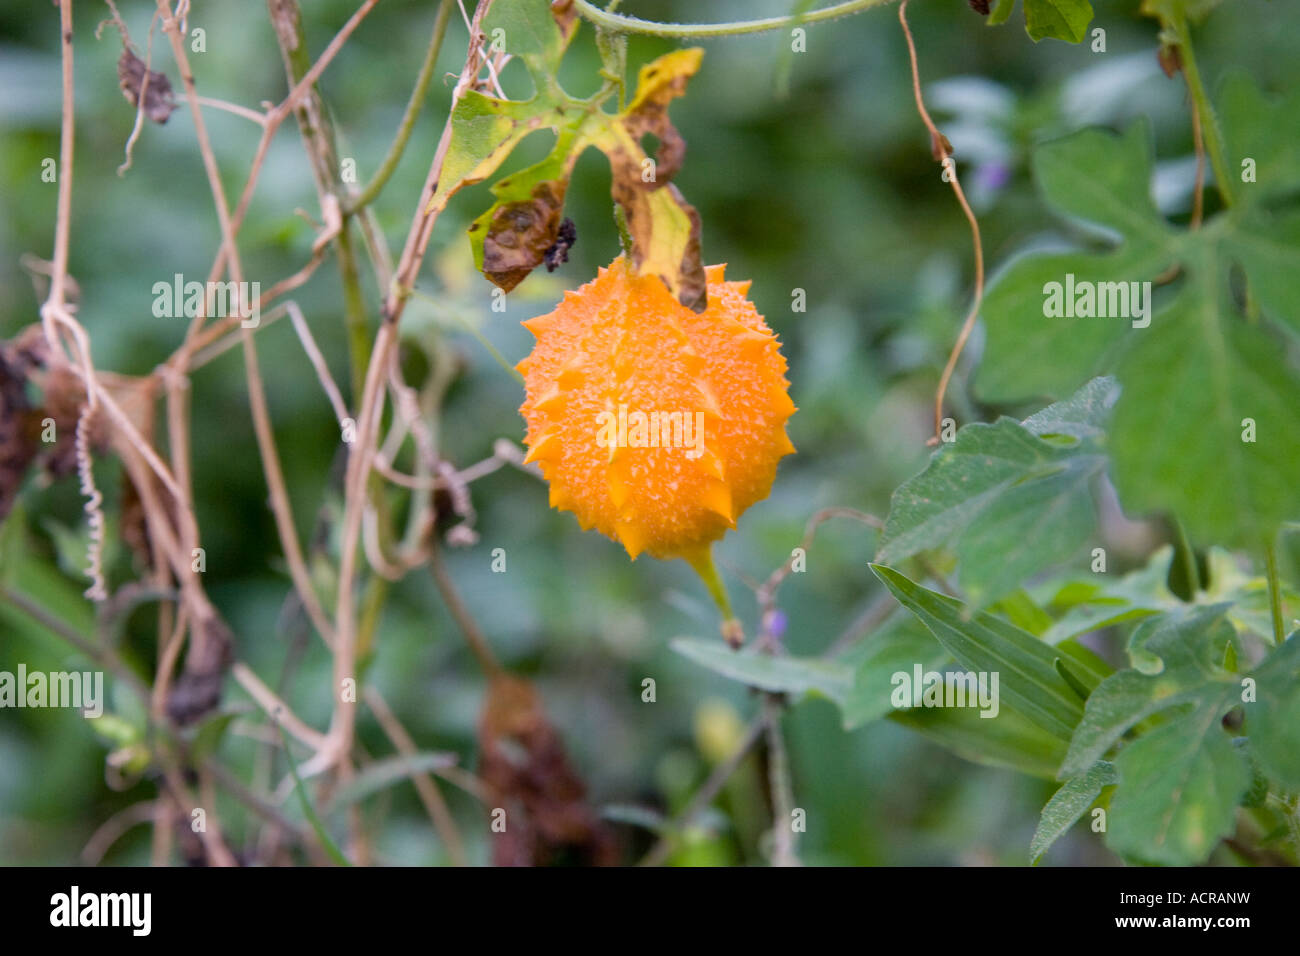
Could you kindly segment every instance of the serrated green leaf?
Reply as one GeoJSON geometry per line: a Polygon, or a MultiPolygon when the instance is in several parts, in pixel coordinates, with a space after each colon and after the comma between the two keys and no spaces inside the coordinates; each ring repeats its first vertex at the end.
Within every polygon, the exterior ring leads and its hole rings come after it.
{"type": "Polygon", "coordinates": [[[1224,140],[1225,158],[1229,174],[1237,178],[1232,187],[1243,202],[1258,205],[1269,199],[1290,193],[1300,187],[1300,138],[1295,131],[1295,117],[1300,114],[1300,88],[1292,88],[1283,97],[1266,97],[1248,74],[1238,70],[1225,75],[1216,98],[1224,140]],[[1242,178],[1249,167],[1253,181],[1242,178]]]}
{"type": "MultiPolygon", "coordinates": [[[[1073,43],[1079,43],[1086,34],[1088,25],[1093,20],[1094,12],[1088,0],[1025,0],[1026,33],[1036,42],[1046,38],[1058,39],[1073,43]]],[[[1015,7],[1015,0],[996,0],[989,13],[986,25],[997,26],[1007,21],[1015,7]]]]}
{"type": "Polygon", "coordinates": [[[1295,489],[1300,486],[1300,379],[1278,359],[1283,347],[1272,333],[1239,321],[1223,321],[1228,295],[1226,269],[1220,264],[1198,256],[1193,277],[1175,303],[1159,315],[1121,362],[1118,372],[1126,387],[1115,413],[1112,442],[1115,487],[1127,510],[1137,514],[1166,510],[1180,515],[1194,540],[1257,548],[1281,523],[1299,513],[1295,489]]]}
{"type": "Polygon", "coordinates": [[[922,587],[891,568],[874,563],[871,568],[900,602],[919,618],[961,666],[973,672],[999,673],[999,691],[1003,708],[1017,711],[1041,729],[1068,740],[1084,709],[1074,692],[1056,671],[1055,664],[1059,654],[1032,635],[984,612],[972,613],[960,602],[922,587]]]}
{"type": "Polygon", "coordinates": [[[1041,437],[1028,427],[1005,417],[991,425],[978,423],[961,427],[954,441],[936,450],[925,470],[895,490],[876,560],[894,565],[919,551],[948,546],[958,555],[960,585],[976,607],[984,606],[1012,591],[1019,583],[1046,567],[1066,559],[1086,540],[1096,521],[1090,486],[1106,464],[1098,442],[1105,409],[1095,406],[1105,386],[1044,411],[1034,426],[1052,438],[1041,437]]]}
{"type": "Polygon", "coordinates": [[[1036,42],[1045,38],[1051,38],[1076,43],[1083,39],[1094,14],[1091,4],[1086,0],[1025,0],[1026,29],[1030,37],[1036,42]]]}
{"type": "Polygon", "coordinates": [[[1030,846],[1031,863],[1036,863],[1053,843],[1069,829],[1098,799],[1105,787],[1114,785],[1118,779],[1114,766],[1106,761],[1100,761],[1086,770],[1068,779],[1044,807],[1030,846]]]}
{"type": "Polygon", "coordinates": [[[1241,700],[1240,678],[1222,669],[1224,650],[1236,637],[1226,618],[1227,604],[1174,610],[1141,624],[1131,637],[1129,651],[1134,667],[1107,677],[1089,698],[1060,771],[1061,778],[1078,774],[1095,763],[1132,728],[1141,727],[1140,736],[1123,746],[1113,761],[1119,776],[1106,840],[1121,855],[1144,862],[1186,865],[1204,861],[1213,846],[1234,827],[1234,811],[1250,783],[1249,769],[1222,726],[1223,715],[1241,700]]]}
{"type": "Polygon", "coordinates": [[[1269,782],[1262,772],[1257,760],[1253,756],[1250,739],[1244,737],[1237,737],[1232,740],[1233,745],[1244,758],[1249,768],[1251,776],[1251,782],[1241,801],[1241,806],[1247,808],[1254,809],[1266,806],[1269,789],[1269,782]]]}
{"type": "MultiPolygon", "coordinates": [[[[1100,371],[1116,371],[1122,388],[1110,430],[1112,474],[1128,512],[1174,511],[1194,541],[1255,549],[1281,522],[1299,515],[1300,502],[1290,490],[1300,485],[1300,385],[1292,357],[1273,325],[1248,322],[1231,294],[1230,269],[1239,264],[1246,272],[1251,297],[1268,320],[1297,322],[1300,294],[1293,280],[1298,262],[1290,247],[1300,228],[1293,216],[1276,217],[1248,207],[1223,213],[1191,233],[1172,230],[1158,215],[1150,198],[1150,136],[1144,123],[1120,137],[1088,130],[1047,145],[1036,156],[1034,167],[1048,204],[1060,213],[1086,221],[1120,239],[1110,254],[1030,255],[1016,262],[996,278],[983,311],[989,329],[984,359],[974,385],[983,398],[1003,402],[1060,394],[1100,371]],[[1138,318],[1046,318],[1047,282],[1065,282],[1070,275],[1087,282],[1155,282],[1179,273],[1177,294],[1138,318]]],[[[1238,88],[1235,103],[1248,99],[1238,88]]],[[[1291,123],[1283,135],[1296,138],[1291,123]]]]}
{"type": "Polygon", "coordinates": [[[1131,282],[1159,273],[1173,261],[1172,254],[1162,246],[1139,246],[1127,244],[1110,254],[1072,253],[1035,254],[1019,257],[995,275],[980,312],[986,322],[987,342],[984,357],[974,376],[974,389],[984,400],[1001,404],[1063,396],[1097,376],[1113,370],[1130,336],[1131,323],[1125,319],[1046,317],[1044,288],[1073,276],[1076,283],[1131,282]]]}
{"type": "Polygon", "coordinates": [[[1151,185],[1154,168],[1151,153],[1152,131],[1147,121],[1132,124],[1123,134],[1091,128],[1045,143],[1036,150],[1032,159],[1034,174],[1046,201],[1056,210],[1085,224],[1104,228],[1129,243],[1143,247],[1161,246],[1174,234],[1158,212],[1151,194],[1151,185]]]}
{"type": "Polygon", "coordinates": [[[1058,436],[1070,436],[1081,441],[1100,438],[1103,434],[1119,392],[1117,379],[1107,376],[1101,376],[1090,381],[1069,398],[1050,405],[1025,419],[1022,424],[1028,430],[1041,437],[1058,436]]]}
{"type": "Polygon", "coordinates": [[[1300,636],[1294,632],[1281,646],[1274,649],[1263,663],[1252,672],[1255,682],[1255,701],[1244,703],[1247,731],[1250,737],[1252,754],[1264,771],[1284,788],[1292,791],[1300,790],[1300,636]]]}
{"type": "Polygon", "coordinates": [[[1300,295],[1295,278],[1300,269],[1300,214],[1273,215],[1262,210],[1242,214],[1242,230],[1228,233],[1223,240],[1223,252],[1232,260],[1240,264],[1246,276],[1251,294],[1268,318],[1300,332],[1300,295]]]}
{"type": "Polygon", "coordinates": [[[1134,725],[1155,713],[1186,704],[1223,706],[1220,715],[1230,707],[1235,685],[1234,678],[1220,669],[1224,646],[1235,638],[1224,617],[1225,605],[1174,610],[1141,623],[1130,638],[1129,653],[1135,666],[1106,678],[1088,700],[1083,719],[1075,730],[1067,759],[1061,769],[1061,779],[1084,771],[1098,760],[1134,725]]]}
{"type": "Polygon", "coordinates": [[[1250,783],[1247,765],[1221,728],[1221,715],[1214,706],[1203,706],[1184,719],[1155,728],[1124,748],[1114,761],[1121,780],[1113,799],[1106,843],[1119,854],[1145,862],[1186,866],[1204,861],[1220,839],[1232,833],[1235,826],[1235,810],[1250,783]]]}
{"type": "Polygon", "coordinates": [[[853,682],[853,670],[841,661],[806,658],[780,657],[748,651],[736,651],[721,642],[679,637],[670,642],[672,649],[693,661],[729,679],[770,692],[799,695],[817,693],[842,706],[853,682]]]}

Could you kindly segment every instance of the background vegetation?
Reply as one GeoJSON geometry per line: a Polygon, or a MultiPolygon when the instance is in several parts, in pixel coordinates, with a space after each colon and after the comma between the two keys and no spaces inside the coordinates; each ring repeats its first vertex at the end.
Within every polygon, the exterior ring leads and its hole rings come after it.
{"type": "MultiPolygon", "coordinates": [[[[841,505],[885,516],[893,489],[925,466],[935,385],[970,299],[970,230],[935,164],[914,104],[905,43],[893,6],[809,29],[807,52],[791,54],[784,32],[706,41],[703,67],[671,114],[689,149],[676,183],[702,214],[704,258],[753,281],[751,297],[782,340],[798,411],[788,429],[799,453],[783,461],[772,496],[754,507],[717,551],[737,608],[752,634],[758,613],[747,587],[784,563],[817,510],[841,505]],[[791,312],[792,290],[806,290],[807,312],[791,312]]],[[[546,507],[546,488],[531,474],[506,466],[471,485],[478,543],[444,550],[447,572],[505,668],[534,681],[593,807],[604,811],[618,861],[634,861],[654,842],[648,824],[681,810],[762,706],[758,695],[671,650],[674,636],[715,637],[717,614],[685,563],[628,562],[621,548],[546,507]],[[492,549],[505,548],[508,572],[492,573],[492,549]],[[657,702],[642,702],[643,678],[656,679],[657,702]]],[[[1050,40],[1032,44],[1016,21],[994,28],[960,0],[924,0],[909,9],[928,106],[955,149],[992,270],[1029,245],[1075,236],[1044,204],[1029,169],[1033,147],[1084,126],[1150,121],[1158,160],[1153,191],[1162,213],[1187,222],[1195,167],[1185,85],[1156,62],[1158,25],[1127,0],[1102,0],[1094,25],[1106,29],[1106,52],[1050,40]]],[[[179,345],[187,322],[153,317],[153,282],[206,274],[220,239],[188,109],[144,130],[125,176],[116,175],[135,114],[117,86],[118,38],[111,27],[93,39],[102,4],[76,4],[77,158],[71,261],[98,368],[147,375],[179,345]]],[[[970,762],[888,719],[844,731],[839,707],[814,695],[791,706],[784,722],[795,804],[808,812],[798,854],[808,864],[1021,864],[1054,782],[970,762]]],[[[495,313],[488,283],[474,270],[464,229],[490,202],[485,184],[459,193],[440,221],[402,327],[448,364],[439,443],[460,469],[492,455],[497,440],[522,441],[521,387],[483,345],[484,339],[513,364],[533,343],[519,321],[545,311],[619,252],[605,159],[592,150],[579,161],[565,208],[579,235],[566,266],[530,276],[495,313]]],[[[235,348],[191,377],[193,494],[208,565],[203,583],[234,635],[237,655],[313,727],[329,724],[332,662],[293,601],[250,422],[244,370],[235,348]]],[[[106,819],[157,794],[156,781],[96,727],[72,711],[0,711],[0,863],[75,863],[106,819]]],[[[4,3],[0,26],[0,336],[8,340],[37,319],[43,296],[19,262],[24,253],[47,259],[54,241],[56,185],[40,182],[41,160],[59,155],[59,12],[46,3],[4,3]]],[[[389,590],[366,674],[423,751],[451,752],[471,772],[478,767],[485,680],[425,566],[389,590]]],[[[437,3],[385,1],[370,14],[319,83],[341,146],[366,182],[387,153],[432,31],[437,3]]],[[[287,321],[258,333],[263,374],[297,526],[318,567],[341,514],[344,445],[315,373],[287,321]]],[[[76,479],[29,480],[4,529],[1,561],[40,605],[90,634],[95,613],[82,596],[86,532],[76,479]]],[[[878,539],[856,522],[831,522],[819,531],[806,570],[784,582],[785,643],[793,656],[821,653],[889,599],[870,567],[878,539]]],[[[315,233],[294,211],[320,208],[293,121],[275,137],[240,240],[250,277],[268,284],[306,262],[315,233]]],[[[190,24],[207,29],[207,52],[191,56],[201,93],[254,107],[287,91],[279,52],[261,0],[195,5],[190,24]]],[[[1200,68],[1212,89],[1228,66],[1245,66],[1264,90],[1300,86],[1300,20],[1287,0],[1247,0],[1217,8],[1197,31],[1200,68]]],[[[745,761],[670,857],[679,863],[751,864],[767,858],[769,752],[760,748],[745,761]]],[[[464,57],[466,29],[456,13],[405,157],[373,208],[391,244],[406,234],[464,57]]],[[[452,862],[412,786],[401,783],[359,803],[375,862],[415,864],[452,862]]],[[[350,361],[338,269],[329,262],[295,295],[346,398],[350,361]]],[[[0,669],[59,670],[83,661],[18,606],[0,604],[0,669]]],[[[283,781],[287,764],[249,736],[257,715],[241,688],[227,680],[221,758],[245,780],[283,781]]],[[[1173,532],[1162,520],[1128,516],[1107,495],[1090,545],[1105,544],[1115,574],[1141,566],[1173,532]]],[[[233,195],[246,175],[259,130],[242,117],[207,111],[213,149],[233,195]]],[[[709,22],[785,12],[789,3],[628,2],[645,18],[709,22]]],[[[111,637],[130,667],[151,674],[158,639],[156,606],[144,602],[123,615],[111,637]]],[[[296,860],[286,849],[265,855],[261,819],[224,792],[216,804],[229,842],[248,861],[296,860]]],[[[489,860],[492,836],[479,799],[441,782],[472,862],[489,860]]],[[[958,422],[1034,412],[1044,404],[977,405],[964,384],[984,345],[979,328],[949,395],[958,422]]],[[[357,8],[353,0],[319,0],[305,14],[307,48],[317,54],[357,8]]],[[[584,23],[560,77],[574,94],[594,93],[600,59],[584,23]]],[[[1082,825],[1053,848],[1047,864],[1112,864],[1118,859],[1082,825]]],[[[150,860],[150,827],[130,828],[102,854],[106,864],[141,864],[150,860]]],[[[112,586],[131,579],[134,560],[111,516],[106,560],[112,586]]],[[[366,712],[357,721],[360,746],[377,757],[393,752],[378,722],[366,712]]],[[[123,0],[122,16],[142,48],[153,5],[123,0]]],[[[127,727],[144,721],[131,695],[112,681],[114,715],[127,727]]],[[[632,66],[676,47],[670,41],[631,37],[632,66]]],[[[510,158],[507,171],[541,160],[548,145],[538,136],[510,158]]],[[[111,462],[100,466],[110,517],[123,492],[111,462]]],[[[384,291],[362,271],[371,336],[384,291]]],[[[1117,665],[1123,635],[1103,630],[1093,647],[1117,665]]],[[[155,65],[180,85],[162,37],[155,38],[155,65]]],[[[521,64],[502,78],[508,93],[527,88],[521,64]]],[[[1067,568],[1086,572],[1089,547],[1072,550],[1067,568]]],[[[282,800],[283,816],[306,827],[299,804],[282,800]]],[[[1227,847],[1213,861],[1243,861],[1227,847]]],[[[339,835],[343,813],[324,820],[339,835]]],[[[1297,557],[1283,551],[1284,579],[1297,557]]]]}

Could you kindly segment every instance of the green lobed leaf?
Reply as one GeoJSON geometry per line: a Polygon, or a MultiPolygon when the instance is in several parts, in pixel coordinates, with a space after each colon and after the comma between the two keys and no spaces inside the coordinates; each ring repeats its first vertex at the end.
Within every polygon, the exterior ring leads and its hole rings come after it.
{"type": "Polygon", "coordinates": [[[519,143],[529,134],[557,121],[553,103],[539,95],[528,101],[501,100],[469,89],[452,109],[451,122],[452,132],[438,185],[429,203],[428,211],[440,211],[460,188],[485,180],[495,172],[519,143]]]}
{"type": "Polygon", "coordinates": [[[1174,260],[1166,247],[1125,244],[1112,253],[1038,253],[1020,256],[995,275],[981,309],[987,335],[984,355],[973,381],[974,390],[984,400],[998,404],[1059,398],[1097,376],[1114,371],[1116,361],[1127,345],[1131,324],[1125,319],[1046,317],[1044,288],[1050,283],[1063,283],[1069,274],[1079,283],[1138,281],[1161,272],[1174,260]]]}
{"type": "Polygon", "coordinates": [[[1122,135],[1093,127],[1043,144],[1035,151],[1032,162],[1034,174],[1048,204],[1061,213],[1093,227],[1101,227],[1131,244],[1145,248],[1161,246],[1174,234],[1158,212],[1151,194],[1153,171],[1150,123],[1143,121],[1131,125],[1122,135]]]}
{"type": "Polygon", "coordinates": [[[1294,633],[1282,645],[1274,649],[1261,665],[1252,672],[1255,682],[1255,700],[1244,704],[1247,731],[1250,738],[1252,755],[1267,775],[1287,790],[1300,791],[1300,636],[1294,633]]]}
{"type": "Polygon", "coordinates": [[[1283,522],[1299,513],[1295,489],[1300,486],[1300,378],[1279,359],[1284,347],[1273,333],[1238,320],[1224,321],[1229,290],[1225,267],[1206,258],[1211,252],[1204,249],[1185,290],[1125,356],[1118,371],[1126,389],[1115,413],[1112,442],[1115,487],[1126,509],[1139,514],[1167,510],[1181,516],[1192,538],[1257,549],[1283,522]]]}
{"type": "Polygon", "coordinates": [[[1108,401],[1114,398],[1113,380],[1101,380],[1086,387],[1068,401],[1044,410],[1022,424],[1006,417],[992,424],[975,423],[959,429],[955,440],[936,450],[925,470],[895,490],[876,560],[893,565],[920,551],[949,546],[957,553],[960,585],[975,607],[983,607],[1015,589],[1019,583],[1046,567],[1071,557],[1096,525],[1090,482],[1106,465],[1100,442],[1108,401]]]}
{"type": "Polygon", "coordinates": [[[1221,669],[1225,646],[1236,638],[1224,616],[1226,605],[1175,609],[1141,623],[1130,638],[1129,655],[1135,666],[1108,677],[1088,700],[1084,716],[1074,733],[1069,753],[1060,773],[1062,779],[1088,769],[1135,724],[1161,711],[1187,704],[1223,705],[1220,713],[1226,712],[1235,694],[1235,678],[1221,669]]]}
{"type": "Polygon", "coordinates": [[[1272,98],[1265,96],[1247,72],[1236,70],[1227,74],[1222,81],[1216,97],[1224,141],[1225,158],[1230,174],[1237,178],[1232,187],[1243,202],[1258,205],[1269,199],[1295,192],[1300,186],[1300,138],[1295,131],[1295,117],[1300,114],[1300,88],[1289,89],[1282,97],[1272,98]],[[1253,167],[1253,183],[1242,178],[1248,167],[1253,167]]]}
{"type": "Polygon", "coordinates": [[[498,41],[511,55],[520,57],[527,65],[535,83],[545,85],[549,79],[552,83],[564,53],[576,30],[577,20],[572,10],[565,14],[554,14],[549,4],[530,0],[496,0],[483,19],[482,28],[489,44],[498,41]]]}
{"type": "MultiPolygon", "coordinates": [[[[1300,502],[1291,491],[1300,484],[1300,380],[1278,323],[1296,324],[1300,309],[1300,286],[1295,283],[1300,220],[1243,204],[1190,232],[1173,230],[1158,216],[1148,194],[1152,161],[1148,125],[1140,122],[1121,137],[1089,129],[1042,147],[1035,157],[1034,170],[1049,207],[1119,238],[1111,253],[1033,254],[1017,260],[997,277],[986,301],[987,347],[974,387],[985,400],[1005,402],[1059,394],[1100,371],[1115,371],[1122,387],[1110,431],[1112,473],[1123,504],[1131,513],[1174,511],[1194,541],[1255,549],[1284,521],[1300,516],[1300,502]],[[1048,282],[1065,283],[1069,275],[1091,282],[1148,282],[1155,286],[1177,275],[1174,295],[1163,295],[1144,319],[1048,317],[1048,282]],[[1251,301],[1270,322],[1253,324],[1234,299],[1229,272],[1237,265],[1245,271],[1251,301]],[[1170,394],[1188,397],[1170,405],[1170,394]]],[[[1234,127],[1238,141],[1258,143],[1273,170],[1282,140],[1231,114],[1251,97],[1237,81],[1225,110],[1225,125],[1234,127]]],[[[1274,172],[1276,186],[1293,180],[1286,174],[1274,172]]]]}
{"type": "Polygon", "coordinates": [[[1052,38],[1074,43],[1080,42],[1086,34],[1087,28],[1095,15],[1089,0],[1025,0],[1026,29],[1030,37],[1036,42],[1045,38],[1052,38]]]}
{"type": "Polygon", "coordinates": [[[1028,430],[1042,437],[1055,436],[1071,436],[1081,441],[1102,436],[1118,394],[1118,383],[1113,377],[1101,376],[1090,381],[1067,399],[1053,404],[1026,418],[1022,424],[1028,430]]]}
{"type": "Polygon", "coordinates": [[[1225,235],[1222,250],[1231,260],[1240,264],[1246,276],[1252,297],[1270,320],[1289,326],[1300,333],[1300,302],[1295,277],[1300,269],[1300,213],[1277,215],[1260,210],[1242,213],[1242,229],[1225,235]]]}
{"type": "Polygon", "coordinates": [[[671,182],[685,156],[685,143],[668,118],[668,104],[683,94],[704,53],[699,47],[672,51],[642,66],[631,102],[624,108],[623,59],[607,36],[600,39],[604,84],[590,99],[572,97],[556,79],[561,60],[580,22],[572,8],[559,12],[540,0],[496,0],[483,26],[491,43],[524,60],[537,90],[529,101],[510,101],[467,90],[452,111],[451,136],[440,179],[426,211],[440,211],[460,188],[491,177],[519,143],[532,132],[549,127],[557,137],[552,151],[542,162],[494,184],[495,202],[475,220],[469,231],[476,265],[498,287],[508,292],[543,262],[553,268],[552,251],[557,248],[569,178],[579,156],[591,145],[601,150],[611,163],[611,195],[623,212],[631,235],[630,261],[637,273],[658,276],[679,301],[698,312],[707,307],[707,284],[701,258],[699,215],[671,182]],[[640,145],[648,132],[661,144],[653,161],[640,145]],[[601,106],[618,92],[619,112],[609,114],[601,106]]]}
{"type": "Polygon", "coordinates": [[[1229,834],[1235,825],[1235,810],[1251,781],[1248,765],[1222,726],[1222,717],[1241,700],[1241,679],[1223,668],[1226,648],[1235,644],[1235,633],[1226,618],[1227,604],[1176,609],[1139,625],[1130,639],[1129,654],[1134,666],[1106,678],[1090,697],[1058,776],[1065,778],[1086,771],[1130,730],[1140,729],[1140,736],[1123,746],[1113,761],[1119,776],[1107,838],[1108,845],[1125,857],[1151,863],[1186,865],[1202,862],[1221,838],[1229,834]]]}
{"type": "MultiPolygon", "coordinates": [[[[1085,37],[1088,25],[1093,19],[1094,11],[1088,0],[1025,0],[1026,33],[1036,42],[1046,38],[1058,39],[1077,44],[1085,37]]],[[[991,9],[986,22],[988,26],[1000,25],[1008,20],[1015,6],[1015,0],[996,0],[991,9]]]]}
{"type": "Polygon", "coordinates": [[[1190,717],[1152,729],[1124,748],[1114,760],[1121,781],[1113,799],[1106,843],[1124,857],[1167,865],[1190,865],[1204,861],[1220,839],[1231,834],[1235,826],[1235,810],[1250,783],[1250,775],[1245,761],[1221,728],[1221,715],[1212,705],[1195,710],[1190,717]]]}

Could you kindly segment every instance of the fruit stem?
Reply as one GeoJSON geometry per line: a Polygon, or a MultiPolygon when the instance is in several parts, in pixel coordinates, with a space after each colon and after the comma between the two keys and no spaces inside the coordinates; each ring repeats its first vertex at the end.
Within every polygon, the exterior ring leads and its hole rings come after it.
{"type": "Polygon", "coordinates": [[[733,613],[725,587],[713,560],[711,545],[707,545],[692,555],[686,556],[686,560],[690,563],[700,577],[723,616],[721,632],[728,644],[734,648],[739,648],[744,642],[743,626],[733,613]]]}

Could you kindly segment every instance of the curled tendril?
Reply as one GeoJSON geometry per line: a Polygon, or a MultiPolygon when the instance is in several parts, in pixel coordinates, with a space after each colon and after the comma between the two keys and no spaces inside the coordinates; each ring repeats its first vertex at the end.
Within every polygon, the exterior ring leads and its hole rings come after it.
{"type": "Polygon", "coordinates": [[[88,401],[79,416],[75,434],[75,451],[81,492],[87,499],[85,506],[89,531],[86,574],[91,580],[91,585],[84,593],[87,598],[97,602],[105,600],[107,595],[102,566],[105,521],[102,505],[103,498],[94,482],[89,444],[90,422],[96,410],[96,403],[88,401]]]}

